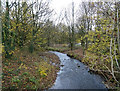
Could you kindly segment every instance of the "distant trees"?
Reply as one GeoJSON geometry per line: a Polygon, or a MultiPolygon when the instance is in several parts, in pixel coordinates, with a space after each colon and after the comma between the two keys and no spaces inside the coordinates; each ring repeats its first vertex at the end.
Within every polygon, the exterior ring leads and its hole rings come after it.
{"type": "MultiPolygon", "coordinates": [[[[79,11],[81,12],[80,15],[77,20],[77,27],[79,31],[80,34],[81,32],[81,36],[85,36],[83,35],[88,34],[88,32],[92,30],[94,23],[93,16],[95,15],[95,11],[94,4],[93,2],[82,2],[80,5],[81,10],[79,11]]],[[[82,44],[85,48],[86,50],[88,46],[88,38],[87,37],[84,39],[82,39],[82,44]]]]}
{"type": "Polygon", "coordinates": [[[59,37],[59,43],[65,44],[63,43],[68,44],[69,42],[69,35],[68,28],[65,24],[61,23],[57,25],[58,30],[59,34],[60,39],[59,37]]]}
{"type": "MultiPolygon", "coordinates": [[[[46,46],[48,46],[48,47],[52,45],[53,45],[54,41],[53,43],[54,37],[56,36],[55,32],[56,34],[54,23],[53,25],[53,21],[51,21],[48,19],[46,23],[47,26],[43,29],[45,29],[44,36],[45,39],[46,37],[46,46]]],[[[57,41],[57,38],[56,39],[57,41]]]]}
{"type": "Polygon", "coordinates": [[[70,14],[69,16],[68,11],[65,11],[65,17],[64,17],[66,21],[68,28],[69,42],[69,46],[72,51],[75,45],[75,21],[74,23],[75,19],[74,15],[75,17],[74,6],[74,2],[72,2],[72,6],[71,10],[70,8],[71,12],[69,10],[70,14]]]}

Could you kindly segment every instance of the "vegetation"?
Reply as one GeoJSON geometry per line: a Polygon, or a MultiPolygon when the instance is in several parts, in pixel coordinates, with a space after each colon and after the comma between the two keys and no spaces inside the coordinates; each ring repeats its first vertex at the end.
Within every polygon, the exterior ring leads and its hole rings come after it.
{"type": "MultiPolygon", "coordinates": [[[[120,9],[119,5],[120,3],[118,2],[83,2],[80,6],[80,8],[82,8],[81,14],[76,21],[77,21],[76,25],[75,26],[76,30],[74,30],[74,35],[75,41],[76,43],[80,43],[81,48],[78,47],[76,51],[76,48],[75,48],[77,45],[74,44],[74,48],[72,48],[72,51],[65,50],[69,48],[65,47],[64,48],[66,49],[64,49],[60,46],[54,47],[53,50],[55,49],[55,50],[67,53],[68,55],[72,57],[80,60],[89,66],[91,70],[95,72],[99,72],[99,74],[103,75],[106,80],[105,81],[106,86],[109,88],[114,88],[119,87],[120,83],[120,60],[120,49],[119,51],[120,43],[120,31],[119,33],[120,29],[119,27],[120,25],[119,19],[120,15],[119,9],[120,9]]],[[[69,22],[70,20],[66,13],[68,11],[65,11],[65,17],[64,17],[68,25],[68,34],[72,34],[72,28],[70,28],[71,22],[69,22]]],[[[70,43],[69,39],[73,38],[69,36],[68,37],[68,41],[69,45],[70,43]]],[[[67,46],[70,47],[71,49],[71,46],[67,46]]]]}
{"type": "Polygon", "coordinates": [[[14,88],[25,89],[23,88],[30,89],[45,89],[51,86],[55,79],[55,75],[59,68],[50,64],[49,57],[53,57],[53,63],[60,64],[54,60],[55,55],[49,56],[50,54],[45,54],[45,51],[52,50],[63,52],[67,53],[70,56],[78,59],[85,63],[89,66],[91,70],[98,72],[103,75],[106,80],[107,88],[119,88],[120,84],[120,2],[82,2],[79,8],[80,14],[75,14],[74,2],[69,10],[73,12],[69,14],[67,10],[63,11],[62,16],[59,20],[57,24],[51,19],[51,15],[52,17],[54,11],[50,7],[50,1],[37,0],[36,2],[24,2],[19,0],[14,2],[9,2],[7,0],[5,5],[1,5],[1,0],[0,1],[0,23],[2,38],[0,34],[0,48],[3,60],[2,59],[3,67],[3,88],[14,88]],[[77,16],[77,18],[74,17],[77,16]],[[41,59],[44,58],[46,59],[41,59]]]}
{"type": "Polygon", "coordinates": [[[51,15],[52,11],[49,7],[49,2],[44,2],[41,0],[42,1],[27,3],[29,2],[23,2],[19,1],[11,2],[6,1],[5,7],[3,4],[3,10],[1,11],[2,23],[1,22],[2,30],[2,43],[1,43],[3,48],[1,54],[2,52],[2,61],[3,69],[2,67],[3,72],[2,77],[2,88],[5,89],[20,89],[18,90],[27,89],[46,89],[50,88],[53,84],[55,80],[57,72],[59,69],[59,59],[54,54],[50,54],[48,53],[44,54],[45,48],[47,46],[48,40],[44,35],[50,32],[52,32],[47,28],[49,27],[53,28],[52,22],[48,20],[51,15]],[[58,64],[58,66],[51,64],[53,63],[58,64]]]}
{"type": "Polygon", "coordinates": [[[35,89],[33,90],[42,89],[46,89],[50,88],[53,84],[56,78],[57,73],[59,69],[59,60],[58,59],[55,55],[48,53],[44,53],[46,54],[42,55],[38,52],[34,52],[33,54],[30,53],[25,50],[21,50],[23,51],[16,52],[13,55],[11,59],[3,59],[3,77],[2,84],[3,90],[12,89],[20,89],[18,90],[27,89],[35,89]],[[52,63],[56,63],[57,64],[53,66],[52,63]],[[53,60],[55,61],[51,61],[51,59],[53,60]],[[58,66],[55,66],[57,65],[58,64],[58,66]]]}
{"type": "Polygon", "coordinates": [[[119,87],[120,83],[120,61],[120,49],[119,51],[120,43],[120,32],[119,34],[120,28],[119,29],[120,23],[119,21],[120,19],[120,14],[119,9],[120,9],[119,5],[120,3],[118,2],[95,2],[83,2],[81,6],[82,10],[83,11],[81,15],[78,19],[78,23],[76,26],[79,30],[77,36],[76,41],[81,42],[81,48],[82,46],[84,56],[79,59],[80,55],[78,56],[76,55],[80,53],[81,55],[81,51],[79,51],[75,52],[74,50],[70,52],[68,52],[68,56],[69,55],[80,60],[88,65],[92,71],[98,72],[104,76],[106,80],[107,84],[106,86],[109,88],[114,88],[119,87]]]}
{"type": "MultiPolygon", "coordinates": [[[[119,52],[120,54],[119,45],[119,39],[120,41],[119,35],[120,37],[119,30],[120,32],[119,25],[119,19],[120,15],[118,9],[119,11],[119,6],[118,8],[119,3],[96,3],[97,6],[102,8],[105,8],[106,9],[104,12],[104,9],[102,10],[97,9],[97,16],[95,16],[95,18],[96,26],[94,31],[88,31],[83,38],[83,40],[87,39],[86,45],[88,41],[88,43],[89,43],[86,50],[87,50],[85,55],[83,59],[83,61],[87,62],[91,68],[91,69],[101,71],[101,73],[105,72],[105,71],[111,74],[112,75],[112,79],[107,76],[107,78],[110,78],[106,80],[112,83],[116,84],[116,86],[119,86],[120,78],[119,80],[120,73],[119,75],[120,69],[119,65],[120,63],[120,59],[119,52]],[[115,8],[113,9],[110,7],[114,6],[115,8]],[[92,56],[91,54],[92,52],[92,56]]],[[[94,20],[94,18],[93,18],[88,21],[94,20]]],[[[92,3],[95,8],[94,3],[92,3]]]]}

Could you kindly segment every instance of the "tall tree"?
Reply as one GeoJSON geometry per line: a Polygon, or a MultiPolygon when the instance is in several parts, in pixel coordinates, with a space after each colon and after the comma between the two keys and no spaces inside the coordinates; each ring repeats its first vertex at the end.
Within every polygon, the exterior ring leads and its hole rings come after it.
{"type": "Polygon", "coordinates": [[[72,10],[71,8],[72,12],[71,16],[67,14],[69,13],[66,11],[65,12],[65,17],[68,28],[68,33],[69,31],[68,35],[69,33],[69,46],[71,50],[73,50],[75,43],[75,35],[74,34],[75,30],[74,26],[75,28],[74,23],[74,15],[75,17],[74,8],[74,2],[72,2],[72,10]],[[71,18],[72,16],[72,20],[71,18]]]}
{"type": "MultiPolygon", "coordinates": [[[[0,1],[0,78],[2,78],[2,26],[1,19],[2,11],[1,4],[1,0],[0,1]]],[[[2,90],[2,79],[0,79],[0,90],[2,90]]]]}
{"type": "Polygon", "coordinates": [[[6,2],[6,6],[5,17],[3,23],[3,28],[2,35],[3,35],[2,39],[4,39],[2,41],[4,45],[5,51],[5,55],[6,53],[5,57],[8,58],[12,55],[11,53],[12,49],[13,51],[11,43],[11,38],[10,25],[10,20],[9,11],[10,7],[9,9],[9,4],[8,0],[6,2]]]}

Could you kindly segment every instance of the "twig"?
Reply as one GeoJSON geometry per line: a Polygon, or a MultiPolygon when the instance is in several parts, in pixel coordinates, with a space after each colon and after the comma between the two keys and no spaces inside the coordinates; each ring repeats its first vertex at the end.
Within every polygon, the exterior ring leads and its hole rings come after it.
{"type": "MultiPolygon", "coordinates": [[[[117,83],[119,83],[116,78],[114,74],[113,64],[112,51],[112,39],[111,37],[110,48],[110,52],[111,64],[111,72],[110,69],[108,69],[117,83]]],[[[108,67],[107,66],[107,68],[108,68],[108,67]]]]}
{"type": "Polygon", "coordinates": [[[118,66],[119,70],[120,70],[119,64],[116,57],[116,50],[115,43],[116,39],[115,37],[114,44],[114,54],[117,66],[118,66]]]}

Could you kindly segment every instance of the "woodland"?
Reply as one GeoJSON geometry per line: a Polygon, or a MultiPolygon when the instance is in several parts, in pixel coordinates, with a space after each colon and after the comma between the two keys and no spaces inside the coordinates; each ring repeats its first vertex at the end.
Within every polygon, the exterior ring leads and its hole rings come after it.
{"type": "Polygon", "coordinates": [[[27,1],[25,2],[18,0],[12,2],[6,1],[0,1],[0,37],[0,49],[0,53],[2,57],[1,61],[2,67],[2,89],[47,89],[51,87],[55,80],[57,75],[56,73],[59,71],[59,67],[54,65],[49,64],[51,59],[53,63],[60,64],[59,59],[56,55],[49,53],[49,51],[57,51],[68,54],[69,56],[79,60],[88,66],[92,72],[101,75],[105,79],[104,83],[107,88],[114,89],[120,89],[120,2],[82,2],[79,7],[77,11],[81,13],[77,13],[77,17],[76,17],[74,1],[68,12],[68,9],[63,10],[61,15],[59,17],[57,25],[54,20],[51,19],[51,17],[54,17],[54,10],[50,6],[50,0],[46,1],[42,0],[38,0],[31,2],[27,1]]]}

